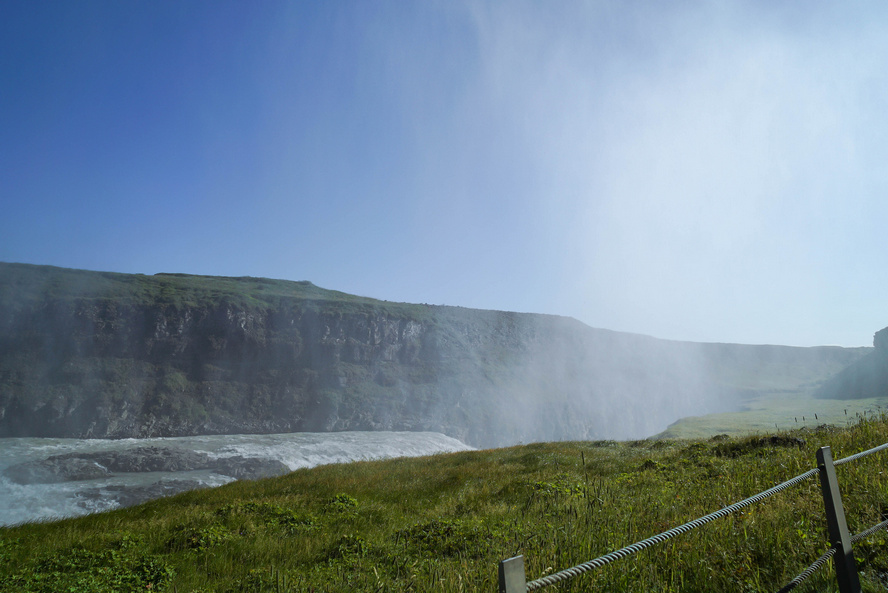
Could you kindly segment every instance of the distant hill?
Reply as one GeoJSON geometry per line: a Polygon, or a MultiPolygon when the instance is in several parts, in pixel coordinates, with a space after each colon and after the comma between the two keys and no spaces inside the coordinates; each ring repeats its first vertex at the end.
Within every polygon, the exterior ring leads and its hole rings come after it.
{"type": "Polygon", "coordinates": [[[566,317],[387,302],[323,289],[308,282],[170,274],[130,275],[0,262],[0,436],[132,437],[303,431],[376,430],[433,430],[481,447],[544,440],[637,438],[657,433],[679,417],[736,409],[748,395],[817,389],[832,376],[873,352],[868,348],[757,346],[679,342],[592,328],[566,317]]]}

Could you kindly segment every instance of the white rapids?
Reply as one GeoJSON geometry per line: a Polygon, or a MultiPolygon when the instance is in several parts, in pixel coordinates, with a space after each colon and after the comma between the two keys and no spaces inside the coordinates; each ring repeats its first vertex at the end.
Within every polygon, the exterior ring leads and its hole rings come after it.
{"type": "Polygon", "coordinates": [[[95,439],[19,438],[0,439],[0,526],[75,516],[112,509],[118,506],[116,502],[80,496],[87,491],[98,488],[147,485],[163,480],[194,480],[205,486],[218,486],[233,480],[229,477],[216,474],[209,470],[184,472],[120,473],[106,478],[49,484],[20,485],[2,476],[3,470],[13,465],[68,453],[89,453],[103,451],[119,451],[148,446],[162,446],[180,448],[205,453],[214,458],[236,456],[271,459],[282,462],[292,470],[326,464],[389,458],[422,456],[473,449],[458,440],[439,433],[425,432],[381,432],[300,433],[253,435],[223,435],[117,440],[95,439]]]}

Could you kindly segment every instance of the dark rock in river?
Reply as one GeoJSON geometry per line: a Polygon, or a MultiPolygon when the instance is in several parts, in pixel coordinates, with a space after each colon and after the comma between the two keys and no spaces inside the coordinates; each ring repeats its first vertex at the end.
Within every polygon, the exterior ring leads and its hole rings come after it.
{"type": "Polygon", "coordinates": [[[96,479],[109,476],[112,472],[134,473],[160,471],[189,471],[212,468],[214,462],[205,454],[181,449],[154,447],[142,447],[131,450],[88,453],[74,453],[52,456],[44,460],[24,463],[12,466],[3,471],[8,479],[20,484],[49,483],[96,479]]]}
{"type": "Polygon", "coordinates": [[[134,506],[152,500],[177,494],[183,492],[207,487],[195,480],[163,480],[146,486],[126,486],[118,485],[86,490],[77,495],[82,498],[88,500],[98,500],[115,502],[121,507],[134,506]]]}
{"type": "Polygon", "coordinates": [[[80,458],[65,458],[51,457],[46,460],[27,462],[9,467],[3,473],[5,477],[19,484],[41,484],[96,479],[109,476],[108,470],[94,461],[80,458]]]}
{"type": "Polygon", "coordinates": [[[78,453],[58,456],[91,460],[105,467],[112,472],[120,472],[133,473],[163,471],[161,472],[190,471],[212,468],[214,463],[207,454],[183,449],[151,446],[128,450],[91,453],[78,453]]]}
{"type": "Polygon", "coordinates": [[[290,471],[288,466],[276,460],[236,456],[212,460],[207,454],[183,449],[149,446],[129,450],[88,453],[73,453],[53,456],[44,460],[28,462],[12,466],[3,471],[8,479],[20,484],[52,483],[102,478],[117,473],[170,472],[208,470],[237,479],[256,479],[281,475],[290,471]]]}

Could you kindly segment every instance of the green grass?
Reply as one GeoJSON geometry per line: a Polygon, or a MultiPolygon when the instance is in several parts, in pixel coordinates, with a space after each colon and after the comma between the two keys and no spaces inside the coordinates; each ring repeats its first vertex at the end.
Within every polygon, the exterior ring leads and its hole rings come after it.
{"type": "Polygon", "coordinates": [[[321,288],[307,281],[292,281],[250,277],[223,277],[165,273],[150,275],[91,271],[0,262],[0,306],[13,309],[28,303],[56,300],[61,302],[94,299],[97,303],[127,306],[171,307],[175,309],[187,307],[213,308],[226,303],[245,310],[279,308],[282,302],[298,302],[311,305],[328,312],[346,313],[365,310],[369,308],[406,316],[424,317],[426,306],[401,303],[393,303],[321,288]]]}
{"type": "MultiPolygon", "coordinates": [[[[861,420],[848,428],[803,429],[785,435],[806,440],[801,448],[770,445],[763,439],[745,438],[730,440],[547,443],[430,457],[323,466],[260,482],[237,482],[217,489],[193,492],[131,508],[79,518],[0,529],[0,591],[62,591],[77,593],[108,591],[242,592],[437,591],[496,591],[497,561],[523,553],[529,580],[602,555],[755,494],[814,467],[817,447],[831,445],[836,459],[888,441],[888,419],[861,420]]],[[[780,588],[827,549],[821,496],[816,478],[735,514],[547,591],[772,591],[780,588]]],[[[883,475],[886,452],[837,468],[852,534],[879,522],[888,510],[888,475],[883,475]]],[[[879,578],[888,571],[888,545],[883,534],[854,546],[866,592],[880,590],[879,578]]],[[[823,569],[799,590],[835,591],[832,569],[823,569]]]]}
{"type": "Polygon", "coordinates": [[[888,398],[880,397],[846,400],[815,398],[810,391],[784,391],[758,394],[745,400],[742,409],[738,411],[682,418],[671,425],[655,438],[707,438],[721,434],[737,436],[803,428],[814,428],[825,424],[843,427],[856,422],[859,416],[872,414],[888,409],[888,398]]]}

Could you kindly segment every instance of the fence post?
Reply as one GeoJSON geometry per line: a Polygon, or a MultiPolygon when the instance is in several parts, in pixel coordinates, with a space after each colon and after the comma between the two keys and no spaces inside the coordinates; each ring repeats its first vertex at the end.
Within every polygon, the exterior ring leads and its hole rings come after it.
{"type": "Polygon", "coordinates": [[[526,583],[523,556],[519,555],[499,562],[499,593],[526,593],[526,583]]]}
{"type": "Polygon", "coordinates": [[[847,526],[830,447],[826,446],[819,449],[817,453],[817,459],[821,484],[825,507],[830,543],[838,549],[834,559],[840,593],[860,593],[861,589],[853,553],[850,535],[847,526]]]}

